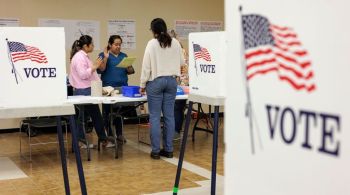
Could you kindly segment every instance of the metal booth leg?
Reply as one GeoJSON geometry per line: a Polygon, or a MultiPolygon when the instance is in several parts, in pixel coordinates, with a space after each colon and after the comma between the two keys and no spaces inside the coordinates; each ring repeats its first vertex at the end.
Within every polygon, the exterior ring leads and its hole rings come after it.
{"type": "Polygon", "coordinates": [[[216,187],[216,175],[217,161],[217,157],[218,139],[218,131],[219,113],[219,106],[215,106],[214,111],[214,121],[213,136],[213,140],[212,157],[212,168],[211,185],[211,195],[215,195],[216,187]]]}
{"type": "MultiPolygon", "coordinates": [[[[219,113],[219,106],[215,106],[214,117],[213,139],[212,160],[212,166],[211,187],[211,195],[215,195],[216,187],[216,178],[217,158],[218,138],[218,133],[219,113]]],[[[182,143],[181,147],[179,160],[178,164],[176,177],[174,186],[173,191],[173,195],[178,195],[180,177],[181,175],[181,171],[184,158],[185,149],[186,147],[186,143],[188,135],[188,131],[190,122],[190,115],[192,111],[193,103],[191,100],[189,103],[188,111],[186,117],[184,132],[182,143]]]]}
{"type": "Polygon", "coordinates": [[[186,145],[188,134],[189,127],[191,118],[191,114],[193,105],[193,101],[189,101],[189,104],[187,113],[185,123],[184,133],[181,146],[179,159],[178,164],[176,177],[175,182],[173,189],[173,195],[177,195],[177,194],[179,187],[179,183],[181,175],[182,166],[184,158],[184,156],[186,145]]]}
{"type": "Polygon", "coordinates": [[[75,122],[74,115],[70,115],[69,118],[70,127],[72,135],[72,140],[73,148],[75,152],[77,167],[78,172],[79,176],[80,185],[81,189],[81,193],[82,195],[86,195],[87,193],[85,180],[83,167],[81,159],[79,147],[77,137],[77,127],[75,122]]]}
{"type": "Polygon", "coordinates": [[[56,117],[57,125],[57,133],[59,145],[61,161],[62,168],[64,181],[66,195],[69,195],[70,193],[69,181],[67,167],[66,157],[64,145],[64,142],[62,130],[61,117],[59,116],[56,117]]]}

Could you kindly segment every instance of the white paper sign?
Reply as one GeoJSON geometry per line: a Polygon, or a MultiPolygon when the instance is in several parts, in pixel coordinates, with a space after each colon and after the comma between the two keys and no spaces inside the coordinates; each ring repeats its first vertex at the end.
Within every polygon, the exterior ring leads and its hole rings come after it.
{"type": "Polygon", "coordinates": [[[175,20],[175,26],[174,24],[175,31],[177,34],[177,38],[183,40],[187,40],[188,38],[189,33],[198,32],[203,32],[222,31],[223,29],[223,22],[219,21],[205,21],[185,20],[175,20]]]}
{"type": "Polygon", "coordinates": [[[275,195],[345,195],[350,193],[350,171],[349,167],[350,161],[350,108],[349,104],[350,62],[349,58],[350,44],[350,27],[345,24],[350,15],[348,10],[350,3],[342,0],[330,1],[325,0],[293,1],[265,0],[266,1],[240,0],[235,1],[225,0],[225,20],[228,42],[227,67],[227,93],[225,112],[225,194],[230,195],[252,194],[275,195]]]}
{"type": "Polygon", "coordinates": [[[225,97],[225,89],[226,85],[225,80],[225,73],[226,59],[225,54],[226,50],[225,33],[223,32],[204,32],[202,33],[190,33],[189,38],[189,82],[190,94],[200,95],[207,97],[225,97]]]}
{"type": "Polygon", "coordinates": [[[200,21],[200,31],[203,32],[222,31],[223,29],[223,23],[220,21],[200,21]]]}
{"type": "Polygon", "coordinates": [[[65,37],[63,28],[23,27],[4,27],[0,29],[0,59],[0,107],[21,107],[42,106],[62,104],[67,99],[66,77],[65,54],[64,41],[65,37]]]}
{"type": "Polygon", "coordinates": [[[108,37],[112,35],[120,35],[123,40],[122,47],[122,48],[127,49],[136,49],[136,24],[135,20],[132,20],[125,19],[121,20],[109,20],[108,23],[108,37]]]}
{"type": "Polygon", "coordinates": [[[0,18],[0,27],[18,27],[19,25],[19,19],[17,18],[0,18]]]}
{"type": "Polygon", "coordinates": [[[189,20],[175,20],[175,26],[174,24],[175,31],[177,34],[177,38],[181,40],[189,39],[188,38],[189,33],[196,32],[200,32],[200,28],[199,21],[189,20]]]}
{"type": "Polygon", "coordinates": [[[85,35],[89,35],[93,38],[94,46],[94,50],[100,50],[100,22],[96,21],[88,20],[72,20],[52,19],[39,19],[38,24],[39,22],[39,26],[44,27],[64,27],[65,31],[66,39],[65,44],[66,42],[66,48],[70,50],[74,41],[79,39],[82,34],[85,35]]]}

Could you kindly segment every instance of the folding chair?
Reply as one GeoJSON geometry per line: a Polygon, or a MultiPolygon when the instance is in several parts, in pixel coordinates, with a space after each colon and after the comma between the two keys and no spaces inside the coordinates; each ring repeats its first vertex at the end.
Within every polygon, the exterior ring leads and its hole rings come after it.
{"type": "Polygon", "coordinates": [[[149,139],[149,128],[150,128],[149,119],[149,114],[138,114],[137,119],[138,117],[138,126],[137,124],[138,132],[138,142],[143,143],[149,145],[150,145],[150,142],[147,142],[147,141],[143,139],[145,134],[146,135],[148,135],[148,136],[146,136],[148,141],[149,139]],[[148,128],[147,133],[141,133],[141,128],[148,128]],[[141,123],[141,120],[146,121],[146,123],[141,123]]]}
{"type": "MultiPolygon", "coordinates": [[[[22,120],[20,126],[20,134],[22,133],[22,129],[27,128],[28,136],[29,152],[30,162],[32,162],[32,146],[41,145],[54,144],[58,144],[58,141],[53,142],[47,141],[49,142],[43,142],[39,141],[38,143],[32,143],[32,137],[31,133],[33,132],[32,129],[33,128],[55,127],[57,127],[57,122],[55,117],[40,117],[38,118],[31,118],[22,120]]],[[[66,140],[63,142],[66,142],[66,147],[68,150],[67,142],[68,138],[67,133],[67,122],[63,120],[61,124],[65,126],[66,136],[66,140]]],[[[22,157],[22,138],[20,135],[20,154],[22,157]]]]}

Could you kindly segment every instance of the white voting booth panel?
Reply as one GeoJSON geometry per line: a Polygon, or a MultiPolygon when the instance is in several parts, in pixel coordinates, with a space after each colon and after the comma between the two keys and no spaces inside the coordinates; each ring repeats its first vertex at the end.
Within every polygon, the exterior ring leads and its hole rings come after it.
{"type": "Polygon", "coordinates": [[[64,28],[40,28],[16,27],[6,28],[0,28],[0,119],[9,118],[16,118],[46,116],[57,116],[57,128],[65,190],[66,194],[70,194],[67,166],[60,116],[66,115],[70,115],[69,119],[72,135],[72,144],[75,152],[81,190],[81,194],[86,194],[86,187],[83,169],[81,161],[76,133],[74,115],[74,106],[67,103],[66,76],[65,63],[64,32],[64,28]]]}
{"type": "Polygon", "coordinates": [[[190,33],[189,38],[189,81],[190,95],[196,95],[208,97],[225,97],[225,85],[226,87],[225,78],[225,64],[226,56],[225,58],[226,47],[225,36],[225,32],[203,32],[201,33],[190,33]]]}
{"type": "Polygon", "coordinates": [[[50,28],[38,27],[4,27],[0,29],[0,87],[0,107],[25,107],[55,105],[61,104],[67,99],[66,80],[65,51],[65,46],[64,29],[51,27],[50,28]]]}
{"type": "Polygon", "coordinates": [[[233,1],[225,0],[225,19],[228,41],[228,51],[227,60],[230,60],[227,70],[227,97],[225,106],[225,194],[230,195],[252,194],[275,195],[343,195],[350,194],[350,152],[350,111],[349,102],[350,96],[349,83],[350,61],[349,57],[350,45],[350,27],[344,24],[350,16],[350,2],[341,0],[331,1],[324,0],[294,1],[267,0],[263,1],[243,0],[233,1]],[[247,101],[251,106],[251,115],[247,118],[247,101]]]}

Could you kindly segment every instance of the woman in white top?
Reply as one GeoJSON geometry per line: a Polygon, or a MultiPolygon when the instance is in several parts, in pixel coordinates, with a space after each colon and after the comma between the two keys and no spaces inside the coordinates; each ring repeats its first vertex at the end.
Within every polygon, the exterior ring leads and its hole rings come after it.
{"type": "Polygon", "coordinates": [[[168,34],[166,24],[164,20],[160,18],[152,19],[151,28],[154,38],[149,41],[146,47],[142,65],[140,88],[140,92],[143,94],[147,92],[148,105],[149,109],[151,129],[151,145],[152,147],[151,158],[158,159],[162,156],[173,158],[173,140],[175,124],[174,123],[174,106],[177,88],[176,76],[180,76],[180,65],[184,63],[181,46],[179,42],[168,34]],[[163,114],[164,121],[163,142],[163,149],[160,149],[160,140],[161,132],[160,125],[161,111],[163,114]]]}

